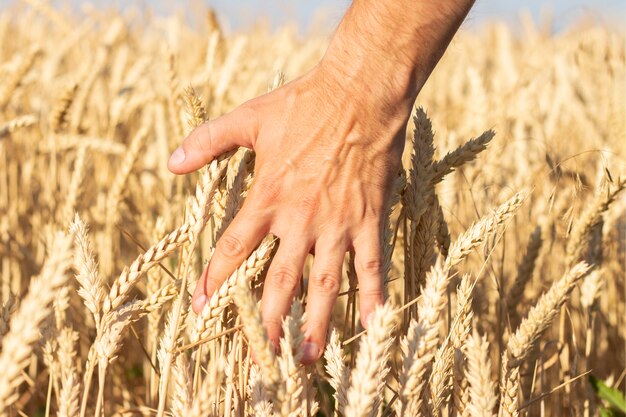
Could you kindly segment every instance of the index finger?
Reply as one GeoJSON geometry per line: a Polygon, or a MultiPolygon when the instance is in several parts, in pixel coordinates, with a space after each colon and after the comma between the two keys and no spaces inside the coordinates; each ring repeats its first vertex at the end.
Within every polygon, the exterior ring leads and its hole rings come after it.
{"type": "Polygon", "coordinates": [[[240,266],[269,231],[269,226],[267,221],[252,210],[251,206],[247,200],[217,243],[214,252],[204,273],[197,285],[192,302],[193,310],[197,313],[201,311],[206,301],[236,269],[240,266]]]}

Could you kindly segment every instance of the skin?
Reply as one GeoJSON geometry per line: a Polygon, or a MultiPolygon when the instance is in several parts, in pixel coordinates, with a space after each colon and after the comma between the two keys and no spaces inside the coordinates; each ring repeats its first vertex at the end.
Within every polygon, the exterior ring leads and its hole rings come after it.
{"type": "Polygon", "coordinates": [[[323,58],[310,72],[274,91],[244,103],[233,111],[195,129],[171,156],[167,167],[177,175],[195,171],[226,151],[242,146],[256,150],[255,180],[241,210],[218,242],[213,255],[194,293],[192,304],[194,311],[199,312],[207,299],[248,256],[269,232],[280,238],[279,248],[268,272],[261,303],[262,318],[270,338],[277,346],[281,333],[281,319],[288,311],[298,287],[307,255],[314,252],[316,258],[308,280],[307,317],[304,332],[303,363],[312,363],[322,355],[332,311],[340,286],[345,251],[354,250],[359,290],[360,314],[363,326],[367,326],[367,318],[376,306],[384,302],[381,251],[382,233],[393,180],[399,172],[407,122],[417,95],[473,4],[472,0],[354,0],[337,30],[323,58]]]}

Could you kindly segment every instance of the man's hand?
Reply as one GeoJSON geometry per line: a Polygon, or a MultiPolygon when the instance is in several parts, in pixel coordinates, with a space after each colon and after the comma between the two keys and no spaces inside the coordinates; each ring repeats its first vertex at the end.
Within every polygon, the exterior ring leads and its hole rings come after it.
{"type": "Polygon", "coordinates": [[[262,316],[271,340],[276,342],[280,336],[282,317],[288,312],[299,283],[306,257],[314,249],[315,261],[308,282],[306,341],[312,343],[305,348],[308,361],[317,359],[322,352],[332,309],[338,295],[345,252],[350,249],[355,250],[355,266],[359,281],[360,311],[364,319],[383,299],[381,264],[381,244],[385,207],[392,180],[399,170],[407,114],[387,115],[377,102],[342,85],[334,69],[320,65],[303,77],[277,90],[246,103],[230,113],[198,128],[183,142],[185,160],[177,162],[175,154],[170,161],[170,169],[176,173],[186,173],[197,169],[217,156],[237,146],[253,148],[256,153],[254,182],[241,210],[218,242],[211,260],[196,289],[193,300],[194,311],[200,311],[206,299],[204,295],[213,293],[270,231],[280,238],[280,246],[269,269],[262,299],[262,316]]]}
{"type": "Polygon", "coordinates": [[[262,299],[262,317],[270,338],[276,345],[280,335],[282,317],[288,312],[299,283],[306,257],[311,252],[315,252],[315,261],[309,277],[303,362],[310,363],[321,357],[333,307],[339,291],[344,257],[347,250],[354,250],[356,271],[358,278],[361,322],[366,326],[368,314],[384,300],[381,251],[384,220],[392,183],[400,168],[406,126],[413,100],[472,3],[465,0],[466,8],[441,4],[459,2],[445,1],[433,6],[406,0],[388,1],[358,0],[353,3],[322,61],[309,73],[277,90],[245,103],[232,112],[195,129],[169,160],[169,169],[178,175],[192,172],[228,150],[241,146],[254,149],[256,153],[254,182],[241,210],[220,239],[193,296],[193,308],[198,313],[208,298],[248,256],[269,232],[280,238],[280,245],[268,272],[262,299]]]}

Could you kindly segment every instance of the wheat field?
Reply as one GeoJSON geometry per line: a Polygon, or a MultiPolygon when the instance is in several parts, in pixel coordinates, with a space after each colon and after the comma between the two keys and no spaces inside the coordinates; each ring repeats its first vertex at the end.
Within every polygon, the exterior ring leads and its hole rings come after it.
{"type": "Polygon", "coordinates": [[[190,294],[217,240],[239,209],[254,178],[254,153],[244,148],[217,159],[197,173],[179,178],[166,171],[168,156],[192,128],[301,75],[322,57],[328,36],[300,36],[290,27],[272,31],[259,27],[228,35],[210,10],[199,28],[190,29],[180,17],[157,17],[130,9],[124,13],[87,8],[79,15],[57,11],[41,0],[27,0],[0,13],[0,416],[414,416],[624,416],[626,360],[626,83],[626,40],[623,33],[592,23],[574,25],[554,35],[525,18],[517,33],[500,23],[460,32],[418,98],[408,130],[403,171],[398,175],[383,247],[388,302],[374,313],[367,332],[359,325],[357,283],[351,254],[346,255],[342,287],[323,359],[308,367],[300,364],[307,272],[287,318],[278,353],[271,349],[257,305],[277,241],[269,235],[196,315],[189,308],[190,294]]]}

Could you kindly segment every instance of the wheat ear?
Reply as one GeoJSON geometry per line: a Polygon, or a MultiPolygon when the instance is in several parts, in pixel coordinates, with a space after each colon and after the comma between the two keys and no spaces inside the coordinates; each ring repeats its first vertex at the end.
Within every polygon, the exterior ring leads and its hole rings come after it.
{"type": "Polygon", "coordinates": [[[237,282],[236,289],[234,293],[234,300],[237,306],[238,310],[250,348],[254,354],[255,360],[261,370],[263,384],[269,399],[276,403],[276,398],[277,388],[280,384],[280,372],[274,350],[263,326],[260,312],[255,299],[249,288],[248,283],[245,277],[240,277],[237,282]]]}
{"type": "Polygon", "coordinates": [[[414,126],[411,160],[411,166],[407,175],[407,182],[405,191],[403,197],[403,206],[408,217],[413,222],[418,222],[423,213],[427,210],[430,204],[429,201],[433,193],[433,186],[429,179],[432,177],[431,168],[434,152],[434,134],[432,129],[432,125],[425,111],[421,107],[416,109],[413,120],[414,126]]]}
{"type": "Polygon", "coordinates": [[[117,279],[112,284],[108,296],[104,298],[103,307],[103,313],[105,314],[118,307],[128,299],[129,293],[141,276],[151,268],[159,263],[164,259],[189,240],[191,229],[190,223],[186,223],[164,237],[157,243],[151,247],[143,254],[137,257],[131,265],[125,268],[117,279]]]}
{"type": "Polygon", "coordinates": [[[434,355],[439,339],[438,331],[442,312],[447,304],[445,296],[448,280],[448,270],[440,257],[427,275],[425,285],[422,291],[422,295],[418,302],[418,309],[419,321],[411,320],[406,337],[401,341],[403,366],[399,373],[399,387],[398,400],[396,408],[398,415],[410,414],[414,415],[420,412],[422,405],[423,391],[427,385],[434,355]]]}
{"type": "Polygon", "coordinates": [[[448,391],[451,387],[452,367],[454,359],[454,351],[447,340],[439,346],[435,353],[433,361],[432,370],[429,380],[428,391],[422,395],[429,395],[428,409],[430,414],[434,417],[440,416],[443,403],[448,399],[448,391]]]}
{"type": "Polygon", "coordinates": [[[516,308],[521,299],[527,283],[531,280],[535,265],[537,259],[542,245],[541,227],[539,225],[533,232],[527,245],[525,253],[517,268],[517,274],[515,280],[510,289],[506,300],[507,304],[508,312],[510,318],[514,317],[516,312],[516,308]]]}
{"type": "Polygon", "coordinates": [[[255,417],[274,417],[273,406],[270,401],[264,386],[260,369],[258,365],[254,364],[251,367],[248,382],[248,390],[250,398],[252,412],[255,417]]]}
{"type": "Polygon", "coordinates": [[[112,184],[107,197],[106,207],[107,213],[107,222],[113,225],[117,223],[119,219],[119,205],[126,190],[126,184],[138,158],[140,152],[148,136],[149,132],[148,127],[142,127],[135,135],[131,141],[129,148],[126,153],[112,184]]]}
{"type": "Polygon", "coordinates": [[[72,83],[61,95],[58,101],[51,111],[50,122],[50,130],[55,133],[58,133],[68,125],[68,112],[76,95],[78,88],[78,83],[72,83]]]}
{"type": "Polygon", "coordinates": [[[346,391],[349,384],[349,370],[345,363],[345,358],[342,350],[340,338],[338,331],[333,328],[328,342],[324,352],[324,357],[326,361],[325,369],[329,376],[329,383],[335,391],[334,395],[335,401],[335,410],[343,415],[345,406],[347,402],[347,395],[346,391]]]}
{"type": "Polygon", "coordinates": [[[500,389],[500,417],[518,416],[519,368],[525,359],[530,355],[537,340],[552,322],[569,296],[576,283],[589,271],[589,266],[582,262],[569,269],[562,278],[553,283],[550,289],[542,295],[536,305],[532,307],[526,318],[524,318],[516,331],[509,339],[502,366],[502,379],[500,389]]]}
{"type": "Polygon", "coordinates": [[[497,208],[493,214],[486,215],[478,221],[474,223],[463,233],[455,241],[450,247],[446,262],[448,268],[452,267],[460,263],[470,254],[473,249],[481,244],[503,223],[513,216],[521,206],[524,200],[525,193],[519,192],[512,197],[497,208]]]}
{"type": "Polygon", "coordinates": [[[518,366],[508,367],[508,357],[506,351],[502,358],[502,374],[500,386],[500,400],[498,417],[519,417],[519,405],[520,375],[518,366]]]}
{"type": "Polygon", "coordinates": [[[104,288],[104,282],[98,271],[98,266],[94,257],[92,245],[88,235],[88,228],[77,213],[74,219],[70,226],[70,232],[74,240],[73,267],[76,272],[75,277],[80,286],[78,293],[83,299],[85,305],[94,317],[96,327],[99,327],[101,309],[103,301],[106,295],[104,288]]]}
{"type": "Polygon", "coordinates": [[[61,219],[70,219],[76,210],[77,203],[82,193],[82,184],[84,179],[87,162],[87,147],[83,146],[80,146],[77,151],[74,161],[73,171],[70,180],[67,197],[63,206],[61,219]]]}
{"type": "Polygon", "coordinates": [[[53,248],[48,257],[39,276],[31,280],[28,293],[21,302],[19,308],[11,319],[9,332],[5,335],[2,341],[2,351],[0,355],[0,368],[2,372],[0,376],[0,415],[8,415],[8,407],[18,399],[18,389],[24,378],[23,370],[29,363],[35,346],[40,337],[41,327],[45,320],[52,312],[52,304],[59,289],[67,283],[68,277],[67,273],[71,260],[71,240],[68,236],[58,233],[53,240],[53,248]]]}
{"type": "Polygon", "coordinates": [[[351,382],[347,394],[347,402],[344,415],[348,417],[365,417],[372,413],[377,414],[376,405],[384,387],[384,379],[388,371],[389,348],[393,342],[392,334],[396,318],[390,303],[376,308],[368,320],[367,334],[361,340],[354,368],[351,373],[351,382]]]}
{"type": "Polygon", "coordinates": [[[23,128],[30,127],[36,124],[38,120],[34,115],[24,115],[16,118],[6,123],[0,127],[0,141],[18,130],[23,128]]]}
{"type": "Polygon", "coordinates": [[[10,292],[6,301],[0,308],[0,348],[2,345],[2,341],[4,336],[8,333],[9,329],[9,322],[12,315],[17,308],[16,300],[14,295],[10,292]]]}
{"type": "Polygon", "coordinates": [[[516,331],[510,338],[507,345],[507,350],[510,361],[509,362],[509,367],[519,366],[530,353],[535,343],[543,331],[549,326],[560,310],[560,307],[564,304],[575,285],[589,270],[589,266],[586,263],[582,262],[572,267],[561,279],[555,281],[547,292],[543,294],[535,306],[533,306],[516,331]]]}
{"type": "Polygon", "coordinates": [[[25,77],[33,66],[38,56],[40,55],[41,51],[38,47],[34,47],[23,57],[15,70],[11,72],[9,76],[4,81],[2,87],[0,90],[0,109],[3,109],[9,102],[14,92],[24,80],[25,77]]]}
{"type": "Polygon", "coordinates": [[[172,131],[172,135],[181,139],[184,135],[184,130],[181,121],[180,93],[179,92],[178,78],[176,72],[176,60],[173,53],[168,53],[168,83],[169,93],[167,97],[168,109],[172,131]]]}
{"type": "Polygon", "coordinates": [[[190,364],[184,351],[176,356],[174,361],[172,374],[174,383],[172,387],[172,392],[171,413],[173,417],[187,417],[186,410],[190,410],[192,403],[192,377],[190,364]]]}
{"type": "Polygon", "coordinates": [[[289,315],[283,319],[282,327],[283,331],[283,336],[280,341],[280,348],[281,352],[277,359],[278,366],[281,374],[281,385],[277,392],[277,402],[281,415],[307,415],[306,398],[303,385],[306,376],[299,365],[302,355],[301,344],[304,339],[304,335],[301,330],[304,322],[302,302],[298,300],[294,300],[289,315]]]}
{"type": "Polygon", "coordinates": [[[251,281],[261,272],[269,260],[270,255],[275,244],[273,240],[265,240],[261,244],[250,256],[220,287],[211,297],[207,302],[198,316],[191,334],[191,341],[196,342],[209,336],[212,330],[212,326],[227,306],[231,304],[235,292],[237,288],[237,282],[241,280],[251,281]]]}
{"type": "MultiPolygon", "coordinates": [[[[96,341],[94,342],[95,356],[98,367],[98,392],[94,415],[98,416],[103,411],[105,382],[108,366],[116,357],[117,352],[121,349],[123,338],[128,327],[131,323],[139,319],[142,315],[142,301],[131,301],[111,311],[102,317],[101,326],[98,330],[96,341]]],[[[83,405],[89,388],[89,384],[85,384],[85,393],[83,397],[83,405]]],[[[88,373],[93,372],[93,367],[87,369],[86,374],[90,382],[90,377],[88,373]]],[[[83,412],[81,404],[81,415],[83,412]]]]}
{"type": "Polygon", "coordinates": [[[469,402],[466,415],[474,417],[493,417],[493,411],[496,404],[497,398],[495,394],[495,385],[491,375],[491,361],[489,355],[489,344],[486,337],[480,337],[475,330],[471,337],[469,337],[463,350],[467,358],[466,367],[466,374],[469,387],[469,402]]]}
{"type": "Polygon", "coordinates": [[[191,225],[189,244],[183,260],[181,287],[177,300],[173,305],[171,313],[162,342],[162,346],[159,351],[162,370],[159,382],[159,398],[157,416],[164,417],[170,370],[175,348],[179,339],[180,323],[185,321],[181,316],[187,313],[188,296],[186,290],[191,260],[200,235],[208,222],[210,213],[210,202],[228,165],[232,153],[227,153],[212,161],[207,168],[203,171],[197,184],[195,197],[190,199],[191,208],[188,214],[188,221],[191,225]]]}
{"type": "Polygon", "coordinates": [[[478,137],[471,139],[457,149],[446,154],[440,161],[436,161],[433,165],[431,173],[431,182],[435,184],[442,181],[445,176],[450,173],[456,168],[475,159],[478,154],[486,149],[488,145],[493,138],[495,134],[492,130],[485,132],[478,137]]]}
{"type": "Polygon", "coordinates": [[[465,372],[466,366],[466,358],[464,353],[464,349],[467,342],[471,328],[471,323],[473,318],[472,303],[472,296],[473,284],[470,275],[464,275],[457,290],[457,294],[456,311],[452,326],[451,338],[451,342],[454,353],[453,366],[453,402],[456,415],[462,417],[469,416],[468,409],[467,410],[469,399],[468,380],[465,372]]]}
{"type": "Polygon", "coordinates": [[[189,117],[188,125],[190,129],[194,129],[204,123],[207,119],[207,115],[201,100],[196,94],[194,89],[191,85],[185,88],[183,96],[184,101],[187,108],[187,113],[189,117]]]}
{"type": "Polygon", "coordinates": [[[617,183],[613,186],[609,183],[605,192],[599,194],[594,201],[585,211],[574,225],[572,229],[571,236],[568,241],[566,250],[568,265],[572,265],[577,262],[583,259],[583,256],[589,245],[593,231],[602,221],[602,216],[608,209],[617,196],[626,186],[626,179],[617,178],[617,183]]]}
{"type": "Polygon", "coordinates": [[[447,221],[446,220],[441,205],[438,200],[436,206],[438,210],[437,216],[439,225],[437,231],[436,238],[440,254],[445,257],[448,255],[448,251],[451,243],[451,239],[447,221]]]}
{"type": "Polygon", "coordinates": [[[78,339],[78,333],[70,328],[66,327],[59,332],[57,339],[58,349],[58,359],[60,366],[61,389],[59,394],[58,403],[58,417],[77,417],[79,412],[80,382],[75,362],[77,353],[76,354],[75,344],[78,339]]]}

